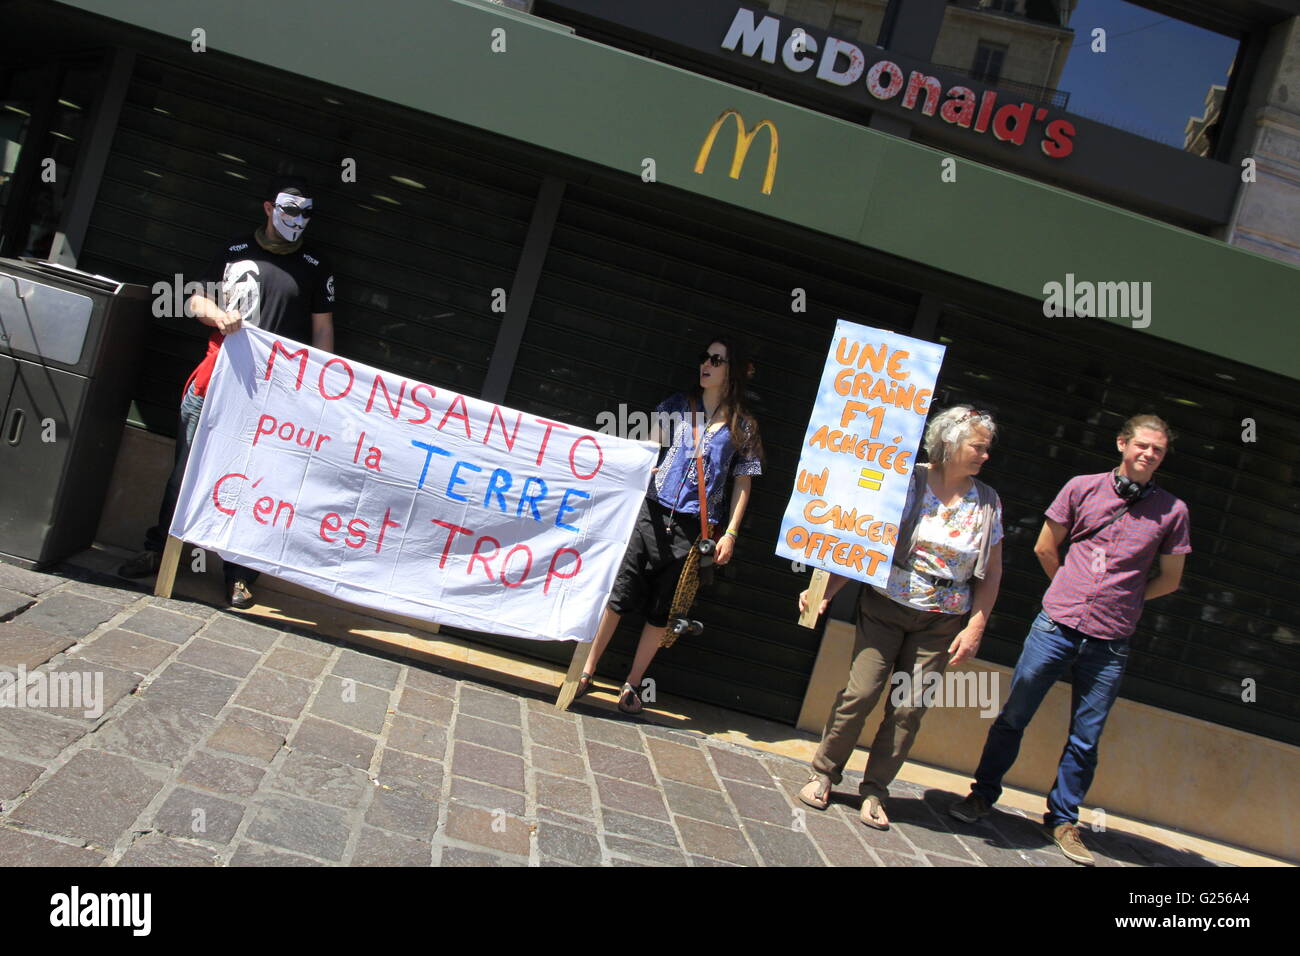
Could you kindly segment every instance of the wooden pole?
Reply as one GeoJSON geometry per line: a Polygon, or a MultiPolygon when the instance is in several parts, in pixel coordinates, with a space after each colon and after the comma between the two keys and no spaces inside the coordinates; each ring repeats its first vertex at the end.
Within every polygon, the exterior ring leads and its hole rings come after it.
{"type": "Polygon", "coordinates": [[[799,624],[807,628],[815,628],[820,614],[820,606],[824,597],[830,573],[822,569],[815,569],[810,584],[807,590],[807,609],[800,615],[799,624]]]}
{"type": "Polygon", "coordinates": [[[169,535],[166,542],[155,584],[154,595],[162,597],[171,597],[180,559],[182,554],[183,541],[175,537],[169,535]]]}
{"type": "Polygon", "coordinates": [[[568,709],[573,702],[579,680],[582,674],[590,647],[590,643],[575,642],[574,653],[555,704],[558,709],[564,711],[568,709]]]}

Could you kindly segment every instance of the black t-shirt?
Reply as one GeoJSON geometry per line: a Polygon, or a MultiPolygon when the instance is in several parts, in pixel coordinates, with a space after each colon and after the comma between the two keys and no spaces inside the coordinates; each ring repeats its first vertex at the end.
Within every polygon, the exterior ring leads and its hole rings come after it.
{"type": "MultiPolygon", "coordinates": [[[[206,267],[200,279],[205,288],[204,295],[226,309],[238,308],[246,324],[307,344],[312,342],[312,313],[332,313],[335,295],[332,269],[321,257],[302,245],[292,254],[276,254],[267,252],[251,238],[232,242],[206,267]]],[[[202,397],[206,394],[224,336],[214,328],[209,337],[207,355],[187,380],[186,387],[202,397]]]]}
{"type": "Polygon", "coordinates": [[[253,238],[234,240],[206,268],[200,281],[215,284],[220,295],[214,300],[225,309],[238,308],[247,324],[303,342],[311,342],[311,314],[316,313],[332,313],[334,304],[334,281],[332,269],[324,258],[305,245],[293,253],[278,254],[265,251],[253,238]]]}

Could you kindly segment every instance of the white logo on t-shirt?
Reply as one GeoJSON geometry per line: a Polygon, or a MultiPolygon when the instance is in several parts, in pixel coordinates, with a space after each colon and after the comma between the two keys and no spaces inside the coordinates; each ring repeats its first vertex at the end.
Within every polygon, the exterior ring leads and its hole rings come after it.
{"type": "Polygon", "coordinates": [[[258,279],[260,272],[257,262],[250,260],[241,260],[226,265],[223,275],[222,290],[225,308],[239,310],[244,322],[258,327],[260,318],[260,285],[258,279]]]}

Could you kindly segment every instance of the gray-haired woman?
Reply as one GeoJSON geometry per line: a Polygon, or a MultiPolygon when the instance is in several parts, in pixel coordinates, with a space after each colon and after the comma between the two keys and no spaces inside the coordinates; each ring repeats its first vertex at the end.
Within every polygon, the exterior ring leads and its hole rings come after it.
{"type": "MultiPolygon", "coordinates": [[[[862,587],[848,681],[837,698],[812,765],[812,778],[798,794],[802,803],[824,810],[870,714],[894,673],[905,675],[886,697],[884,718],[872,744],[862,785],[862,823],[883,830],[889,823],[882,801],[908,754],[925,712],[926,690],[950,663],[957,663],[975,655],[999,590],[1001,574],[1001,504],[996,492],[974,477],[987,460],[997,427],[989,414],[962,404],[936,414],[925,431],[924,446],[930,463],[915,468],[899,527],[894,560],[886,587],[862,587]]],[[[848,579],[831,574],[821,612],[848,579]]],[[[798,596],[801,612],[807,605],[807,591],[798,596]]]]}

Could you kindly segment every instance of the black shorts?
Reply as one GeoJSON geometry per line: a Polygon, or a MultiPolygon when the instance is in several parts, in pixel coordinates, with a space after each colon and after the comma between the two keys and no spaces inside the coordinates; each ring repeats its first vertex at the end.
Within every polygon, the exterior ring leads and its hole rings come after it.
{"type": "Polygon", "coordinates": [[[647,498],[643,502],[626,552],[611,592],[609,607],[618,614],[641,613],[652,626],[665,627],[682,568],[693,544],[700,532],[699,516],[692,514],[673,514],[662,505],[647,498]]]}

